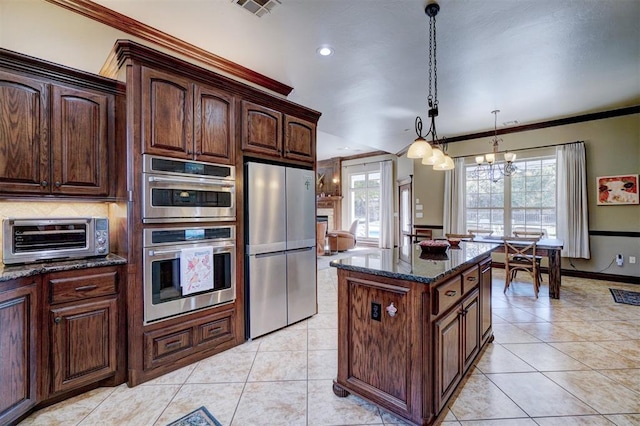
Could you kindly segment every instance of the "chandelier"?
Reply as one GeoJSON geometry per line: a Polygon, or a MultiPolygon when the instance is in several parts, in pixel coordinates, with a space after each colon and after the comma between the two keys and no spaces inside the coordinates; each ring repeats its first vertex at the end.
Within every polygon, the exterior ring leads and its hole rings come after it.
{"type": "Polygon", "coordinates": [[[418,116],[415,120],[415,131],[418,136],[408,149],[407,158],[422,158],[422,164],[428,165],[432,165],[434,170],[450,170],[454,168],[453,160],[449,156],[445,154],[446,146],[444,139],[439,140],[436,129],[435,119],[438,115],[437,76],[437,65],[436,52],[437,48],[436,35],[436,16],[440,9],[438,3],[428,3],[424,11],[429,18],[429,71],[428,75],[429,91],[427,99],[429,108],[428,112],[428,116],[431,120],[430,127],[426,134],[422,135],[423,124],[422,119],[418,116]],[[431,144],[426,140],[431,135],[431,144]]]}
{"type": "Polygon", "coordinates": [[[477,165],[471,175],[475,178],[487,178],[495,183],[499,181],[502,176],[510,176],[518,171],[517,167],[514,163],[517,154],[506,151],[504,154],[504,158],[505,162],[504,167],[496,162],[499,145],[503,140],[497,136],[497,114],[501,110],[495,110],[490,113],[494,114],[494,136],[490,142],[492,145],[492,152],[484,155],[476,156],[475,159],[477,165]]]}

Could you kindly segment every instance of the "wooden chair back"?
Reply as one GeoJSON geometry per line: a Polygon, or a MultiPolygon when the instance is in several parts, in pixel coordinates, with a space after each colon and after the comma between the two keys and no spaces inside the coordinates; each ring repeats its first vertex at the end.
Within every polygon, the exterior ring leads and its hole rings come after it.
{"type": "Polygon", "coordinates": [[[538,240],[542,238],[545,234],[545,232],[541,230],[514,230],[513,233],[514,237],[521,238],[529,238],[538,240]]]}
{"type": "Polygon", "coordinates": [[[502,237],[505,255],[505,273],[506,277],[505,284],[505,292],[518,271],[526,271],[531,275],[534,281],[534,292],[537,299],[540,285],[540,281],[539,264],[536,255],[536,250],[538,239],[534,238],[512,237],[502,237]]]}
{"type": "Polygon", "coordinates": [[[448,239],[454,238],[465,239],[473,239],[475,235],[471,234],[460,234],[450,233],[446,233],[445,236],[448,239]]]}
{"type": "Polygon", "coordinates": [[[479,236],[483,237],[486,236],[490,236],[492,235],[494,231],[489,229],[468,229],[468,234],[470,234],[474,236],[474,237],[479,236]]]}

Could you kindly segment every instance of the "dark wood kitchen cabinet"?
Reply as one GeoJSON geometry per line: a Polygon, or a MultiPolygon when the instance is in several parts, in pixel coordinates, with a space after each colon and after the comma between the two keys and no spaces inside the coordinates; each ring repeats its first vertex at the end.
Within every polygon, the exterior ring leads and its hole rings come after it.
{"type": "Polygon", "coordinates": [[[315,123],[286,114],[271,108],[247,101],[242,101],[242,149],[246,152],[266,155],[280,159],[300,161],[314,164],[316,148],[316,127],[315,123]]]}
{"type": "Polygon", "coordinates": [[[39,331],[38,322],[39,313],[38,290],[40,277],[29,277],[0,283],[0,424],[10,424],[25,414],[38,403],[37,379],[39,372],[38,359],[39,355],[38,348],[39,331]]]}
{"type": "Polygon", "coordinates": [[[168,157],[189,159],[208,162],[231,163],[234,158],[233,142],[235,101],[233,96],[220,90],[201,84],[197,84],[185,77],[147,67],[141,67],[143,114],[143,152],[168,157]]]}
{"type": "Polygon", "coordinates": [[[113,195],[113,173],[109,171],[116,144],[115,125],[116,121],[115,104],[116,94],[124,91],[120,83],[79,71],[49,63],[8,51],[2,50],[0,63],[0,192],[20,196],[63,196],[101,198],[113,195]]]}
{"type": "Polygon", "coordinates": [[[49,397],[115,376],[118,369],[118,358],[123,356],[124,352],[121,346],[124,340],[121,336],[124,330],[118,303],[119,283],[121,272],[117,266],[81,270],[76,270],[47,274],[44,279],[44,289],[48,299],[48,311],[46,316],[45,339],[46,357],[51,368],[45,376],[45,397],[49,397]]]}
{"type": "Polygon", "coordinates": [[[480,331],[481,345],[484,345],[487,340],[493,335],[492,330],[492,307],[491,303],[492,291],[492,268],[490,259],[479,264],[480,272],[480,283],[479,285],[482,290],[480,294],[481,295],[480,304],[480,331]]]}

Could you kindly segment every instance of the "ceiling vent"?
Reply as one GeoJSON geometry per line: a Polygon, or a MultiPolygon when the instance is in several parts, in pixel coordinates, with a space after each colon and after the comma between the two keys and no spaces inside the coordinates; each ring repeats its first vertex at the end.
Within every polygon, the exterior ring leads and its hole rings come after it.
{"type": "Polygon", "coordinates": [[[277,5],[281,4],[279,0],[232,0],[232,2],[238,5],[244,9],[257,16],[261,17],[266,14],[271,12],[277,5]]]}

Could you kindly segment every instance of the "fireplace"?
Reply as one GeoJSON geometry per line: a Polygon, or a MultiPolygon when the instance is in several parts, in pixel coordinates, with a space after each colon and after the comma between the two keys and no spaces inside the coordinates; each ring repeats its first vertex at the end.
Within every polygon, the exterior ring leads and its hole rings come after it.
{"type": "Polygon", "coordinates": [[[328,224],[328,232],[341,229],[342,225],[340,218],[342,197],[338,196],[332,196],[330,197],[317,197],[317,209],[316,213],[319,221],[326,221],[328,224]]]}

